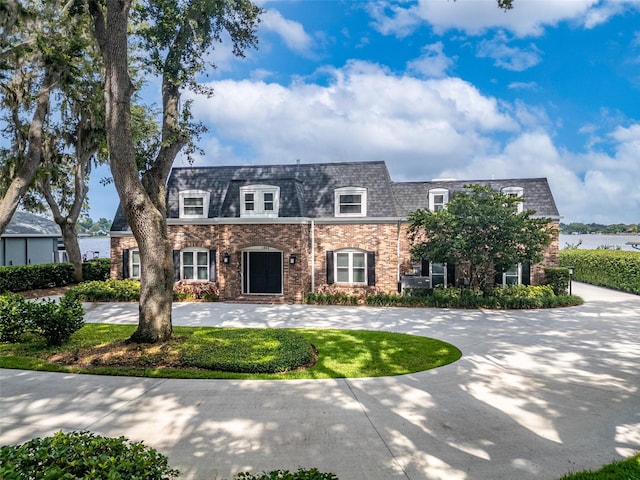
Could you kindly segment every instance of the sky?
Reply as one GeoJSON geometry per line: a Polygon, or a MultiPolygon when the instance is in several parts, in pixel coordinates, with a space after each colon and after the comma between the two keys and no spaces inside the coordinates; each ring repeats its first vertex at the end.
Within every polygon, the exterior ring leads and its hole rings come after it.
{"type": "MultiPolygon", "coordinates": [[[[393,181],[426,181],[436,178],[474,179],[547,177],[564,223],[640,223],[640,0],[514,0],[514,10],[501,11],[494,0],[428,0],[408,1],[290,0],[257,2],[265,11],[258,31],[259,45],[242,59],[234,57],[227,42],[216,46],[209,59],[217,65],[199,79],[215,90],[210,98],[185,92],[184,99],[193,99],[193,116],[208,128],[199,143],[203,152],[194,157],[194,165],[242,165],[366,161],[385,160],[393,181]]],[[[101,187],[95,175],[89,193],[92,218],[112,218],[118,202],[113,186],[101,187]]],[[[160,83],[152,81],[146,86],[143,98],[150,102],[160,83]]],[[[188,160],[181,155],[173,166],[189,166],[188,160]]]]}

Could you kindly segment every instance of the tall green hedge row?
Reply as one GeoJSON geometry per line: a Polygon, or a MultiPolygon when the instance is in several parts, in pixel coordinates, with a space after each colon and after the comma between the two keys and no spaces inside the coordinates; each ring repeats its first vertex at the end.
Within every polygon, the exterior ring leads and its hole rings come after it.
{"type": "MultiPolygon", "coordinates": [[[[64,286],[75,283],[73,276],[75,267],[69,263],[57,263],[53,264],[39,264],[16,266],[0,266],[0,292],[21,292],[30,290],[64,286]]],[[[110,259],[95,259],[82,263],[84,281],[103,281],[108,279],[110,274],[110,259]]]]}
{"type": "Polygon", "coordinates": [[[574,265],[574,280],[580,281],[640,295],[640,252],[616,250],[606,250],[602,249],[594,250],[566,249],[560,251],[560,266],[574,265]]]}
{"type": "Polygon", "coordinates": [[[0,292],[17,292],[29,290],[63,286],[73,283],[73,277],[74,269],[72,264],[68,263],[60,263],[56,264],[38,264],[19,266],[6,266],[0,267],[0,292]]]}

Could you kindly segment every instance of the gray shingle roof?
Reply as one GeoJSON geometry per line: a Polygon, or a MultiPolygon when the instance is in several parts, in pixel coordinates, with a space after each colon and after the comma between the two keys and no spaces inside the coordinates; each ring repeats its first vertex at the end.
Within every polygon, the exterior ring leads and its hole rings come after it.
{"type": "Polygon", "coordinates": [[[60,227],[54,221],[28,212],[16,211],[6,228],[2,236],[21,236],[25,237],[36,236],[61,237],[61,232],[60,227]]]}
{"type": "Polygon", "coordinates": [[[393,184],[394,196],[399,209],[398,213],[401,217],[419,208],[424,209],[428,208],[429,196],[429,189],[442,188],[449,190],[453,195],[464,190],[464,186],[468,184],[486,185],[497,191],[507,187],[523,187],[524,205],[524,210],[534,210],[537,216],[547,217],[557,219],[559,215],[555,202],[546,178],[527,178],[521,179],[473,180],[436,180],[428,182],[405,182],[393,184]]]}
{"type": "MultiPolygon", "coordinates": [[[[240,218],[240,186],[260,184],[278,186],[280,190],[280,202],[279,217],[334,218],[334,190],[343,187],[358,187],[367,189],[367,217],[390,218],[403,218],[409,212],[418,208],[428,208],[428,191],[433,188],[446,188],[453,192],[462,190],[465,184],[478,183],[498,189],[508,186],[518,186],[524,189],[525,207],[535,210],[542,216],[557,217],[558,213],[546,179],[524,179],[465,181],[392,182],[384,162],[354,162],[252,166],[188,167],[174,168],[169,177],[167,186],[168,218],[179,218],[179,192],[186,190],[200,190],[210,192],[209,218],[240,218]]],[[[119,206],[111,231],[125,231],[129,229],[119,206]]]]}

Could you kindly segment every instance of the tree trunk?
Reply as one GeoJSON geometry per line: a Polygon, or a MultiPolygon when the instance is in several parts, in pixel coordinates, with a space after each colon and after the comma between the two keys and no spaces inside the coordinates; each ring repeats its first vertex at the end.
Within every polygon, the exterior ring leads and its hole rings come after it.
{"type": "Polygon", "coordinates": [[[48,71],[44,78],[36,101],[36,105],[28,133],[28,150],[18,170],[16,177],[12,180],[4,196],[0,201],[0,235],[4,232],[25,192],[33,180],[41,161],[42,137],[43,125],[49,109],[49,103],[50,93],[57,81],[57,75],[48,71]]]}
{"type": "Polygon", "coordinates": [[[57,222],[61,228],[63,241],[68,259],[68,260],[74,267],[74,280],[79,283],[83,281],[82,262],[82,257],[79,245],[75,223],[72,224],[65,219],[61,222],[57,222]]]}
{"type": "Polygon", "coordinates": [[[125,216],[138,245],[141,265],[141,292],[138,327],[130,339],[139,343],[153,343],[168,340],[172,334],[171,311],[173,295],[173,278],[172,251],[167,237],[166,218],[166,206],[164,196],[164,182],[160,178],[147,184],[156,186],[156,191],[148,193],[140,180],[136,163],[131,124],[131,101],[133,89],[128,69],[127,32],[130,0],[106,0],[106,24],[102,8],[98,2],[90,2],[90,10],[94,20],[95,32],[105,65],[106,130],[111,170],[125,216]]]}

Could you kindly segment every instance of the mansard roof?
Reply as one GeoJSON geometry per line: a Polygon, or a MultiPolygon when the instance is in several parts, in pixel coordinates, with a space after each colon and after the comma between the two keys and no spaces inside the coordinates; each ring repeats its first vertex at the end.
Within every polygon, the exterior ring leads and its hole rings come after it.
{"type": "MultiPolygon", "coordinates": [[[[506,187],[523,187],[526,209],[534,209],[538,215],[558,218],[558,212],[546,178],[528,179],[486,180],[454,181],[450,180],[415,182],[393,182],[383,161],[303,164],[299,163],[282,165],[182,167],[173,169],[167,182],[168,219],[179,219],[179,193],[188,190],[201,190],[209,193],[208,218],[228,219],[240,217],[240,187],[252,185],[267,185],[279,187],[280,195],[279,217],[321,219],[334,218],[335,190],[344,187],[355,187],[367,189],[367,219],[384,218],[404,219],[409,211],[428,207],[429,190],[435,188],[446,188],[452,192],[461,191],[466,184],[473,183],[488,185],[497,190],[506,187]]],[[[112,231],[127,231],[128,227],[120,206],[112,226],[112,231]]]]}

